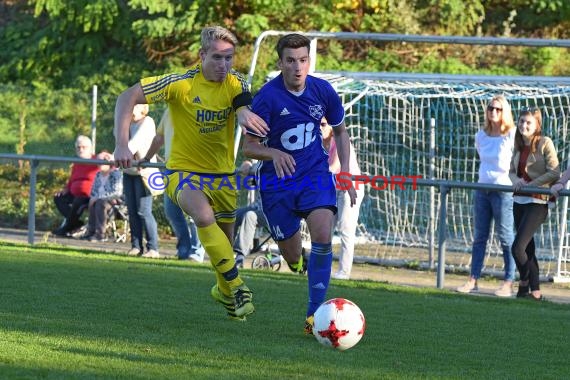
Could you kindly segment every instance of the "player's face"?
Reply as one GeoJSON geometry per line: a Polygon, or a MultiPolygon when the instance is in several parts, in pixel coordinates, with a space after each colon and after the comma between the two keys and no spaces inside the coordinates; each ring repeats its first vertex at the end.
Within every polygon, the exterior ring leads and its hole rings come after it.
{"type": "Polygon", "coordinates": [[[526,139],[531,139],[537,131],[537,123],[535,118],[533,115],[527,114],[519,118],[518,125],[518,129],[522,136],[526,139]]]}
{"type": "Polygon", "coordinates": [[[232,67],[235,48],[231,43],[221,40],[214,40],[208,50],[209,51],[200,51],[200,55],[202,63],[203,75],[208,81],[222,82],[232,67]]]}
{"type": "Polygon", "coordinates": [[[278,65],[282,73],[285,86],[289,91],[302,91],[305,87],[305,83],[308,73],[310,64],[309,53],[308,49],[306,47],[296,48],[297,49],[287,48],[283,50],[282,58],[278,61],[278,65]]]}

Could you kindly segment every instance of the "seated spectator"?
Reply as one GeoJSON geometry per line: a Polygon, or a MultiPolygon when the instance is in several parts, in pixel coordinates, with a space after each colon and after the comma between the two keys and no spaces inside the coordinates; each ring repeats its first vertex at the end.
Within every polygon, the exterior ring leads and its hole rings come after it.
{"type": "MultiPolygon", "coordinates": [[[[64,189],[55,194],[54,199],[55,204],[59,211],[65,218],[60,227],[52,232],[58,236],[70,236],[72,232],[82,227],[83,223],[80,219],[81,213],[88,205],[90,193],[95,176],[99,169],[97,165],[89,164],[74,163],[71,167],[71,172],[70,177],[64,189]]],[[[94,158],[92,151],[92,143],[88,136],[81,135],[76,138],[75,147],[78,157],[86,159],[90,159],[94,158]]]]}
{"type": "MultiPolygon", "coordinates": [[[[251,252],[254,247],[254,240],[256,229],[259,225],[269,228],[258,199],[258,200],[247,206],[239,208],[236,212],[236,220],[234,228],[234,241],[233,248],[236,255],[236,266],[243,267],[244,260],[251,252]]],[[[251,161],[247,160],[242,163],[239,171],[242,176],[254,175],[256,167],[251,161]]]]}
{"type": "MultiPolygon", "coordinates": [[[[86,231],[82,238],[87,240],[100,242],[107,241],[106,231],[107,217],[110,209],[116,204],[120,203],[123,191],[122,172],[113,167],[109,164],[103,164],[99,166],[99,171],[96,175],[90,195],[89,204],[89,211],[88,226],[86,231]]],[[[103,151],[97,155],[97,159],[111,161],[113,161],[113,156],[109,152],[103,151]]]]}

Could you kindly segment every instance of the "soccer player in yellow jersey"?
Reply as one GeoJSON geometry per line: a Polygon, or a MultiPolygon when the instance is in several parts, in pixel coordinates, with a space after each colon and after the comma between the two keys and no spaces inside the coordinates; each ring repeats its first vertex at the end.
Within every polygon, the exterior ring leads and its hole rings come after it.
{"type": "Polygon", "coordinates": [[[252,293],[240,277],[234,259],[232,246],[237,198],[235,178],[234,137],[236,130],[236,116],[240,125],[259,131],[263,136],[268,130],[267,124],[249,109],[252,99],[248,84],[243,77],[232,69],[233,60],[237,39],[230,31],[218,26],[203,28],[201,35],[200,63],[182,74],[169,74],[145,78],[122,93],[117,100],[115,111],[115,127],[116,145],[114,154],[116,163],[121,167],[130,167],[133,163],[133,154],[128,148],[128,131],[133,105],[139,103],[167,102],[172,119],[174,132],[170,155],[166,164],[168,177],[164,177],[167,195],[193,218],[197,226],[199,237],[216,272],[217,282],[211,290],[212,297],[223,305],[231,319],[242,320],[253,312],[252,293]]]}

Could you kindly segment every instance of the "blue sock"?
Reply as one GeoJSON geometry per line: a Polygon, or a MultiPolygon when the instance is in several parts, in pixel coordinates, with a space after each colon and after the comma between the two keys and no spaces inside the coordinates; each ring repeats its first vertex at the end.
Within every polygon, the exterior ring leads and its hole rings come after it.
{"type": "Polygon", "coordinates": [[[309,297],[307,311],[307,316],[313,315],[319,306],[324,302],[329,285],[332,262],[332,247],[331,243],[325,244],[311,242],[311,252],[309,258],[307,271],[308,273],[308,287],[309,297]]]}

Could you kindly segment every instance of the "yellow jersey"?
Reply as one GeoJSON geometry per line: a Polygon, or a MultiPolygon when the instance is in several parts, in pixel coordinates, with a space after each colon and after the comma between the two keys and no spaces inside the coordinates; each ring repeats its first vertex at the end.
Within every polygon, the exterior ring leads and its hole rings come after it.
{"type": "Polygon", "coordinates": [[[223,82],[215,82],[206,80],[201,69],[201,65],[197,65],[185,73],[181,74],[168,74],[144,78],[140,81],[147,103],[162,101],[168,102],[173,129],[173,133],[171,149],[166,165],[168,169],[200,173],[221,174],[229,174],[235,171],[234,147],[234,139],[236,127],[235,112],[232,106],[235,97],[249,92],[249,87],[245,78],[234,70],[230,71],[223,82]]]}

